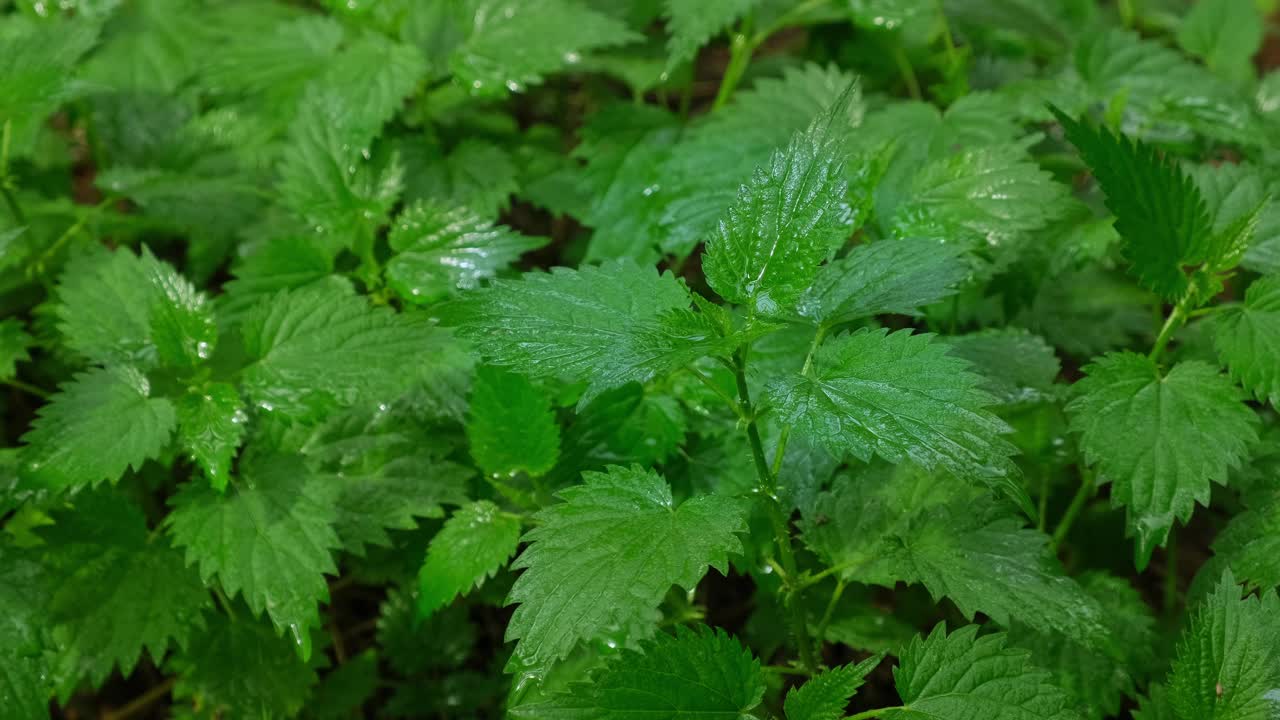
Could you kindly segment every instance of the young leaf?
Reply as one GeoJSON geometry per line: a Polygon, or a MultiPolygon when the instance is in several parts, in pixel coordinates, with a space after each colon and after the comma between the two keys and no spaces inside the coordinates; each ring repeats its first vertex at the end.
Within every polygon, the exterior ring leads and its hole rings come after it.
{"type": "Polygon", "coordinates": [[[793,688],[786,696],[784,707],[787,720],[839,720],[845,716],[845,711],[850,699],[864,683],[867,675],[877,667],[884,658],[885,653],[878,653],[856,664],[851,663],[819,674],[800,686],[793,688]]]}
{"type": "Polygon", "coordinates": [[[1229,309],[1215,324],[1214,342],[1219,358],[1227,367],[1233,379],[1239,382],[1260,401],[1269,401],[1274,407],[1280,407],[1280,363],[1276,362],[1280,354],[1280,275],[1270,275],[1253,282],[1246,292],[1242,307],[1229,309]]]}
{"type": "Polygon", "coordinates": [[[1115,227],[1124,240],[1124,252],[1133,265],[1133,271],[1144,285],[1167,299],[1178,299],[1187,289],[1189,281],[1183,267],[1217,259],[1208,257],[1211,223],[1204,200],[1194,182],[1173,159],[1163,156],[1152,146],[1073,119],[1053,108],[1069,139],[1079,150],[1105,194],[1108,209],[1116,216],[1115,227]]]}
{"type": "Polygon", "coordinates": [[[127,468],[139,469],[146,460],[157,458],[168,442],[176,423],[175,407],[167,398],[151,396],[151,386],[146,376],[131,366],[94,368],[74,376],[72,380],[62,384],[49,403],[40,408],[30,430],[22,437],[26,445],[22,452],[22,474],[44,487],[60,490],[117,481],[127,468]]]}
{"type": "Polygon", "coordinates": [[[1176,364],[1163,378],[1153,360],[1128,352],[1110,353],[1085,368],[1086,377],[1075,384],[1078,395],[1067,407],[1072,430],[1080,435],[1081,447],[1089,463],[1098,466],[1101,482],[1113,482],[1112,503],[1127,508],[1128,530],[1136,537],[1135,562],[1139,569],[1145,568],[1155,547],[1163,544],[1175,520],[1188,521],[1196,502],[1208,505],[1211,482],[1226,483],[1228,469],[1240,465],[1256,437],[1256,416],[1241,400],[1243,394],[1212,366],[1195,360],[1176,364]]]}
{"type": "MultiPolygon", "coordinates": [[[[662,169],[659,191],[669,199],[661,215],[661,249],[683,258],[712,233],[738,195],[738,189],[759,167],[766,166],[776,149],[825,114],[828,108],[855,80],[855,76],[832,66],[807,65],[785,69],[780,78],[761,78],[750,88],[736,93],[731,103],[686,131],[662,169]]],[[[845,117],[848,127],[858,127],[866,107],[859,88],[854,90],[845,117]]],[[[854,179],[861,177],[864,168],[852,167],[854,179]]]]}
{"type": "Polygon", "coordinates": [[[513,708],[512,715],[521,718],[593,718],[597,720],[622,720],[639,717],[667,720],[737,720],[752,716],[751,711],[759,705],[765,689],[759,662],[750,652],[722,630],[699,626],[694,629],[677,626],[675,636],[660,633],[637,652],[627,652],[615,659],[589,682],[570,685],[568,690],[546,701],[513,708]]]}
{"type": "Polygon", "coordinates": [[[709,241],[702,265],[709,285],[726,300],[748,306],[751,312],[772,316],[789,310],[813,281],[819,263],[837,250],[853,231],[853,214],[845,198],[845,143],[850,126],[848,116],[859,86],[851,84],[830,107],[803,132],[796,135],[785,149],[774,152],[768,163],[757,170],[748,183],[740,187],[738,195],[709,241]]]}
{"type": "Polygon", "coordinates": [[[579,269],[555,268],[549,273],[529,273],[514,281],[497,281],[490,287],[469,294],[445,311],[445,319],[459,326],[459,334],[475,343],[479,352],[495,365],[514,367],[531,377],[557,377],[589,383],[582,404],[607,389],[633,382],[643,382],[695,360],[718,346],[716,338],[679,336],[670,330],[683,317],[676,310],[688,311],[691,296],[671,273],[659,274],[624,260],[579,269]]]}
{"type": "Polygon", "coordinates": [[[242,389],[262,409],[300,418],[311,417],[336,407],[349,406],[362,399],[388,403],[400,395],[418,379],[413,370],[417,357],[437,331],[423,318],[397,314],[387,308],[374,308],[364,299],[331,284],[279,292],[263,302],[245,319],[240,330],[249,364],[242,372],[242,389]]]}
{"type": "Polygon", "coordinates": [[[1280,710],[1280,699],[1276,692],[1280,684],[1280,601],[1273,590],[1257,596],[1241,599],[1241,590],[1228,570],[1214,591],[1192,618],[1180,641],[1168,682],[1169,698],[1179,717],[1236,720],[1273,718],[1280,710]]]}
{"type": "Polygon", "coordinates": [[[881,241],[856,246],[847,255],[821,267],[814,281],[799,303],[799,313],[828,327],[866,317],[883,314],[917,315],[920,308],[954,294],[957,286],[970,273],[955,245],[932,239],[902,239],[881,241]]]}
{"type": "Polygon", "coordinates": [[[76,497],[74,511],[58,514],[56,524],[39,532],[46,545],[41,560],[53,589],[47,611],[51,622],[65,629],[69,652],[77,667],[97,687],[118,667],[125,677],[131,673],[145,648],[157,664],[163,659],[171,642],[184,647],[191,635],[203,625],[202,613],[209,604],[209,596],[195,572],[185,567],[181,553],[162,541],[151,542],[143,513],[123,496],[84,492],[76,497]]]}
{"type": "Polygon", "coordinates": [[[977,387],[982,379],[969,371],[968,363],[947,353],[947,345],[933,342],[930,335],[912,335],[910,331],[864,330],[830,340],[817,349],[811,374],[786,376],[769,385],[768,396],[784,422],[838,454],[848,453],[866,462],[876,455],[895,463],[910,460],[927,468],[941,468],[966,479],[978,481],[1000,490],[1034,515],[1014,465],[1007,458],[1015,451],[1000,435],[1010,430],[1003,422],[983,409],[995,400],[977,387]]]}
{"type": "Polygon", "coordinates": [[[243,593],[245,601],[256,615],[266,611],[279,633],[287,628],[304,658],[310,655],[310,629],[319,623],[318,603],[328,599],[328,586],[323,576],[337,572],[331,552],[340,545],[332,526],[336,518],[335,501],[337,491],[332,478],[312,476],[298,457],[282,455],[260,459],[241,471],[243,477],[223,496],[202,484],[189,483],[172,499],[172,511],[165,520],[177,546],[185,547],[187,564],[197,564],[202,578],[209,584],[215,576],[228,594],[243,593]]]}
{"type": "Polygon", "coordinates": [[[273,635],[270,629],[249,618],[233,619],[218,613],[204,631],[197,634],[187,648],[173,657],[167,665],[178,674],[173,697],[190,700],[198,708],[205,709],[216,717],[293,717],[302,708],[317,678],[314,668],[299,658],[288,640],[273,635]]]}
{"type": "Polygon", "coordinates": [[[16,363],[31,360],[27,349],[34,344],[34,338],[26,332],[22,322],[14,317],[0,321],[0,380],[12,379],[16,374],[16,363]]]}
{"type": "Polygon", "coordinates": [[[397,217],[389,233],[388,242],[396,254],[386,265],[387,284],[407,301],[422,304],[436,302],[459,290],[474,289],[483,280],[491,278],[517,260],[522,253],[544,246],[548,239],[522,235],[506,227],[488,222],[467,208],[447,209],[435,203],[418,202],[408,208],[397,217]]]}
{"type": "Polygon", "coordinates": [[[546,473],[554,466],[559,455],[559,430],[548,396],[522,376],[504,369],[486,366],[478,369],[470,400],[471,416],[466,428],[472,456],[480,468],[490,475],[506,477],[521,471],[535,477],[546,473]]]}
{"type": "Polygon", "coordinates": [[[583,472],[585,483],[559,492],[565,502],[550,506],[535,516],[538,524],[522,538],[529,546],[512,565],[525,570],[512,589],[507,602],[519,603],[507,629],[507,640],[519,640],[508,666],[511,670],[536,672],[566,655],[579,641],[651,621],[660,601],[673,584],[692,590],[710,566],[727,571],[727,554],[742,552],[737,534],[745,531],[747,504],[731,497],[708,495],[694,497],[677,506],[666,482],[656,473],[638,468],[611,467],[606,473],[583,472]]]}
{"type": "Polygon", "coordinates": [[[224,489],[229,479],[231,461],[243,437],[247,420],[239,394],[232,385],[218,382],[206,385],[203,389],[188,392],[175,403],[179,442],[199,465],[213,488],[220,491],[224,489]]]}
{"type": "Polygon", "coordinates": [[[501,97],[510,92],[521,92],[543,80],[543,75],[575,63],[588,51],[619,45],[641,39],[620,21],[573,0],[466,0],[462,4],[466,18],[472,18],[466,39],[454,53],[450,65],[458,82],[475,94],[501,97]]]}
{"type": "Polygon", "coordinates": [[[978,625],[965,626],[948,635],[941,623],[922,641],[918,635],[900,656],[900,664],[894,671],[895,683],[903,702],[903,711],[885,712],[885,717],[901,720],[929,720],[935,718],[982,718],[986,720],[1070,720],[1079,716],[1070,709],[1067,695],[1049,682],[1049,674],[1031,664],[1025,651],[1006,647],[1006,638],[1002,633],[977,637],[978,625]]]}
{"type": "Polygon", "coordinates": [[[458,509],[432,540],[418,578],[419,590],[418,610],[421,616],[428,616],[480,584],[502,567],[516,550],[520,537],[520,519],[503,512],[490,501],[479,501],[458,509]]]}
{"type": "Polygon", "coordinates": [[[695,57],[698,50],[714,36],[751,10],[761,0],[707,0],[691,3],[678,0],[665,0],[665,11],[671,36],[668,42],[668,55],[667,68],[668,72],[677,66],[695,57]]]}

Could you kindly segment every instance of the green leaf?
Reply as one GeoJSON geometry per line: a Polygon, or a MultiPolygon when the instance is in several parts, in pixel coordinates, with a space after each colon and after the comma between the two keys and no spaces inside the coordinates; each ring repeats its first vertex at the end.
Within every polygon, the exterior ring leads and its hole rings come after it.
{"type": "Polygon", "coordinates": [[[510,152],[505,148],[483,139],[468,137],[455,145],[446,156],[440,147],[423,143],[406,143],[400,148],[401,159],[406,168],[404,199],[408,203],[423,201],[441,203],[450,207],[463,206],[470,208],[482,218],[493,218],[510,205],[510,196],[521,189],[519,170],[510,152]]]}
{"type": "Polygon", "coordinates": [[[1031,625],[1016,624],[1009,632],[1010,644],[1030,650],[1034,662],[1050,671],[1056,684],[1070,694],[1083,717],[1099,720],[1119,714],[1123,698],[1136,696],[1136,685],[1154,664],[1157,641],[1154,618],[1151,609],[1128,581],[1099,572],[1090,572],[1080,577],[1080,585],[1102,608],[1101,619],[1114,640],[1113,646],[1119,654],[1110,654],[1031,625]]]}
{"type": "Polygon", "coordinates": [[[16,363],[31,360],[28,350],[34,343],[34,338],[25,331],[22,321],[15,318],[8,318],[0,322],[0,380],[7,380],[16,376],[16,363]]]}
{"type": "Polygon", "coordinates": [[[207,710],[213,717],[294,717],[303,706],[317,678],[314,669],[298,657],[290,642],[273,635],[270,629],[248,618],[232,619],[218,613],[204,631],[197,634],[187,648],[173,657],[167,665],[178,674],[173,697],[190,700],[195,707],[207,710]]]}
{"type": "Polygon", "coordinates": [[[142,512],[121,495],[85,492],[76,497],[74,511],[57,514],[55,524],[39,532],[45,544],[40,555],[53,588],[47,612],[51,621],[65,632],[68,653],[94,686],[100,686],[117,666],[125,677],[133,671],[144,648],[158,665],[172,642],[185,647],[191,635],[203,625],[202,613],[209,604],[209,596],[196,573],[184,566],[182,554],[162,541],[152,542],[142,512]]]}
{"type": "Polygon", "coordinates": [[[26,156],[32,151],[38,134],[45,121],[62,103],[75,97],[78,90],[72,70],[78,59],[96,44],[101,24],[92,20],[65,20],[58,22],[44,22],[22,21],[18,18],[7,18],[5,31],[0,38],[0,126],[9,125],[11,149],[15,156],[26,156]]]}
{"type": "Polygon", "coordinates": [[[460,335],[473,341],[480,354],[496,365],[512,367],[532,377],[557,377],[589,384],[581,400],[583,405],[602,391],[631,382],[643,382],[684,365],[720,347],[717,338],[671,333],[690,313],[690,294],[673,275],[642,268],[625,259],[577,269],[553,268],[550,273],[528,273],[513,281],[497,281],[491,286],[466,295],[444,314],[447,321],[458,326],[460,335]]]}
{"type": "Polygon", "coordinates": [[[1070,118],[1055,108],[1055,115],[1064,128],[1067,137],[1079,150],[1105,194],[1108,209],[1116,216],[1115,226],[1124,241],[1124,253],[1133,265],[1132,270],[1144,285],[1168,299],[1176,299],[1186,292],[1189,282],[1183,267],[1216,260],[1208,256],[1211,224],[1205,203],[1195,183],[1173,159],[1163,156],[1152,146],[1070,118]]]}
{"type": "Polygon", "coordinates": [[[662,210],[671,199],[666,163],[670,158],[681,129],[677,117],[666,111],[647,105],[639,106],[629,103],[615,103],[589,117],[581,130],[581,141],[571,154],[586,161],[576,182],[591,196],[581,220],[595,229],[585,258],[590,261],[627,257],[644,264],[658,260],[665,237],[661,220],[662,210]]]}
{"type": "Polygon", "coordinates": [[[1061,369],[1061,365],[1052,346],[1048,345],[1043,339],[1024,330],[1013,328],[996,328],[963,335],[946,337],[944,341],[952,347],[951,353],[968,361],[982,373],[984,380],[981,387],[1005,404],[1036,402],[1053,399],[1056,394],[1054,386],[1061,369]]]}
{"type": "Polygon", "coordinates": [[[502,511],[490,501],[479,501],[458,509],[432,540],[418,578],[419,590],[418,608],[421,616],[428,616],[453,601],[456,596],[465,594],[482,583],[504,565],[515,552],[520,538],[521,523],[518,517],[502,511]]]}
{"type": "Polygon", "coordinates": [[[187,483],[172,500],[173,509],[165,521],[177,545],[185,548],[187,564],[197,564],[203,581],[210,583],[215,576],[228,594],[243,593],[245,601],[255,614],[267,613],[279,633],[288,628],[303,657],[310,656],[310,629],[319,624],[318,603],[328,599],[328,587],[324,575],[338,572],[331,553],[340,543],[332,527],[336,517],[335,501],[337,492],[333,479],[309,474],[299,457],[277,456],[258,459],[240,471],[242,475],[223,496],[203,484],[187,483]]]}
{"type": "Polygon", "coordinates": [[[980,611],[1006,627],[1015,621],[1058,634],[1095,649],[1108,644],[1100,606],[1073,580],[1065,576],[1049,549],[1045,534],[1025,527],[1010,511],[981,490],[944,475],[927,473],[910,466],[880,466],[837,480],[831,492],[819,495],[811,512],[805,512],[804,541],[837,568],[846,579],[893,587],[899,582],[922,583],[936,600],[947,596],[968,619],[980,611]]]}
{"type": "Polygon", "coordinates": [[[1280,275],[1271,275],[1256,280],[1247,289],[1243,306],[1230,309],[1215,321],[1214,344],[1221,362],[1226,365],[1232,377],[1260,401],[1269,401],[1274,407],[1280,407],[1280,367],[1275,360],[1280,354],[1280,275]]]}
{"type": "Polygon", "coordinates": [[[240,396],[234,387],[226,383],[210,383],[201,389],[189,391],[176,402],[175,407],[178,429],[178,442],[199,465],[212,487],[220,491],[225,488],[229,478],[231,462],[243,438],[247,419],[240,396]]]}
{"type": "Polygon", "coordinates": [[[169,265],[157,260],[145,246],[140,257],[122,249],[112,253],[94,252],[71,262],[62,276],[57,289],[59,326],[68,347],[92,361],[152,364],[157,357],[164,364],[178,368],[194,367],[211,355],[216,336],[212,310],[203,295],[169,265]]]}
{"type": "Polygon", "coordinates": [[[918,309],[954,294],[959,283],[967,277],[969,270],[955,245],[932,239],[903,239],[882,241],[855,246],[847,255],[821,267],[813,283],[800,301],[799,313],[827,326],[883,314],[919,315],[918,309]]]}
{"type": "Polygon", "coordinates": [[[940,623],[923,641],[917,636],[900,656],[900,664],[894,671],[895,682],[905,710],[886,711],[883,715],[887,720],[931,720],[935,718],[982,718],[986,720],[1068,720],[1078,717],[1070,708],[1066,694],[1051,684],[1049,674],[1031,664],[1025,651],[1006,647],[1006,637],[999,633],[977,637],[978,626],[965,626],[948,635],[940,623]]]}
{"type": "Polygon", "coordinates": [[[1265,589],[1280,588],[1280,490],[1260,494],[1257,500],[1251,500],[1247,510],[1234,515],[1213,541],[1214,558],[1225,562],[1234,574],[1250,585],[1265,589]]]}
{"type": "Polygon", "coordinates": [[[752,313],[775,315],[790,309],[813,281],[820,262],[834,253],[853,231],[853,215],[845,198],[847,187],[844,147],[850,125],[848,121],[851,106],[858,93],[858,84],[850,84],[835,102],[802,133],[796,135],[785,149],[774,152],[768,163],[757,169],[750,181],[740,187],[737,199],[729,206],[727,214],[709,240],[703,262],[707,282],[726,300],[748,306],[752,313]]]}
{"type": "Polygon", "coordinates": [[[660,633],[637,652],[627,652],[612,661],[589,682],[570,685],[568,690],[546,701],[512,708],[512,715],[523,718],[592,718],[598,720],[621,720],[638,717],[660,720],[736,720],[755,716],[750,712],[760,704],[765,688],[759,661],[726,632],[700,625],[693,629],[677,626],[675,636],[660,633]]]}
{"type": "Polygon", "coordinates": [[[669,34],[667,71],[695,57],[699,49],[713,37],[735,22],[758,4],[761,0],[706,0],[692,3],[679,0],[665,0],[665,13],[669,34]]]}
{"type": "Polygon", "coordinates": [[[1169,698],[1167,688],[1159,683],[1152,683],[1148,689],[1148,694],[1140,699],[1139,708],[1133,711],[1133,720],[1178,720],[1169,698]]]}
{"type": "Polygon", "coordinates": [[[865,682],[866,676],[878,666],[884,657],[885,653],[878,653],[856,664],[851,663],[820,673],[802,685],[794,688],[787,693],[784,707],[787,720],[841,720],[850,699],[865,682]]]}
{"type": "Polygon", "coordinates": [[[425,318],[396,313],[385,307],[372,308],[366,300],[330,284],[280,292],[262,301],[244,321],[240,330],[249,364],[241,374],[242,390],[259,408],[293,417],[305,418],[359,401],[390,402],[408,389],[417,379],[414,372],[420,354],[437,332],[425,318]]]}
{"type": "Polygon", "coordinates": [[[1128,352],[1109,353],[1084,369],[1086,377],[1074,384],[1078,396],[1067,406],[1072,430],[1080,435],[1080,445],[1089,463],[1100,470],[1099,483],[1112,482],[1112,504],[1126,507],[1129,532],[1136,537],[1135,564],[1144,569],[1155,547],[1163,544],[1175,520],[1188,521],[1196,503],[1208,505],[1211,482],[1226,483],[1228,470],[1241,464],[1255,438],[1256,415],[1242,402],[1242,393],[1212,366],[1195,360],[1177,364],[1163,377],[1153,360],[1128,352]]]}
{"type": "Polygon", "coordinates": [[[1062,215],[1069,193],[1067,187],[1057,182],[1028,156],[1023,143],[1009,143],[965,150],[933,160],[916,172],[906,189],[906,196],[888,220],[889,231],[895,236],[937,238],[972,249],[1000,249],[1026,239],[1029,234],[1044,227],[1062,215]]]}
{"type": "Polygon", "coordinates": [[[30,430],[22,437],[26,445],[22,452],[22,475],[47,488],[60,490],[117,481],[128,468],[139,469],[146,460],[157,458],[168,443],[176,422],[174,406],[167,398],[151,396],[152,388],[147,378],[137,370],[127,366],[108,368],[96,368],[74,375],[72,380],[62,384],[49,403],[40,408],[30,430]]]}
{"type": "Polygon", "coordinates": [[[334,263],[332,255],[311,238],[276,238],[263,244],[231,269],[235,277],[224,285],[224,294],[219,297],[219,317],[225,321],[239,321],[260,302],[282,290],[335,281],[333,277],[334,263]]]}
{"type": "Polygon", "coordinates": [[[510,92],[523,92],[528,86],[541,83],[544,75],[572,65],[591,50],[620,45],[641,39],[622,22],[573,0],[465,0],[462,11],[470,20],[465,39],[454,53],[450,64],[457,81],[474,94],[501,97],[510,92]]]}
{"type": "MultiPolygon", "coordinates": [[[[659,190],[668,200],[661,217],[661,249],[683,258],[709,236],[737,198],[740,186],[751,179],[756,168],[767,167],[774,151],[823,115],[856,78],[832,65],[809,64],[784,70],[780,78],[762,77],[748,89],[735,93],[733,102],[687,129],[662,170],[659,190]]],[[[866,107],[859,89],[855,89],[847,109],[848,126],[858,127],[866,107]]],[[[848,166],[853,180],[864,179],[865,169],[856,164],[848,166]]]]}
{"type": "Polygon", "coordinates": [[[506,269],[524,253],[546,245],[548,239],[522,235],[509,228],[488,222],[466,208],[447,209],[437,204],[420,202],[409,207],[397,217],[389,233],[388,242],[396,254],[386,265],[387,284],[409,302],[422,304],[433,303],[461,290],[475,289],[483,281],[506,269]]]}
{"type": "Polygon", "coordinates": [[[930,335],[912,335],[910,331],[863,330],[828,340],[816,352],[811,373],[783,377],[769,385],[768,396],[783,422],[838,454],[848,453],[866,462],[876,455],[894,463],[910,460],[927,468],[941,468],[966,479],[982,482],[1008,495],[1033,515],[1029,500],[1009,457],[1015,449],[999,436],[1010,428],[984,409],[996,400],[978,388],[982,378],[970,372],[968,363],[949,354],[946,344],[932,342],[930,335]]]}
{"type": "Polygon", "coordinates": [[[559,456],[559,430],[548,396],[522,376],[504,369],[485,366],[478,370],[472,388],[470,403],[470,418],[466,428],[472,456],[479,467],[491,476],[506,477],[523,472],[535,477],[545,474],[554,466],[559,456]]]}
{"type": "Polygon", "coordinates": [[[0,652],[4,652],[5,662],[0,663],[0,705],[22,718],[43,719],[49,717],[50,686],[48,668],[42,653],[45,645],[44,630],[49,624],[42,600],[33,589],[44,581],[43,574],[35,561],[6,547],[0,550],[0,652]]]}
{"type": "Polygon", "coordinates": [[[1193,616],[1181,639],[1168,681],[1169,698],[1179,717],[1212,720],[1270,720],[1280,714],[1280,603],[1274,591],[1241,599],[1241,590],[1228,570],[1215,590],[1193,616]]]}
{"type": "Polygon", "coordinates": [[[1184,50],[1202,59],[1211,70],[1231,80],[1242,81],[1253,79],[1252,58],[1262,45],[1265,23],[1257,5],[1253,0],[1204,0],[1193,5],[1178,27],[1177,42],[1184,50]]]}
{"type": "Polygon", "coordinates": [[[666,482],[656,473],[636,467],[614,467],[603,473],[583,472],[585,483],[559,492],[565,502],[548,507],[536,516],[537,526],[522,538],[529,545],[511,567],[525,570],[513,587],[507,602],[519,603],[507,629],[507,640],[519,640],[508,666],[513,671],[536,672],[564,656],[580,641],[652,621],[663,597],[673,584],[692,591],[710,566],[725,573],[728,554],[742,551],[737,534],[746,530],[747,504],[734,498],[707,495],[694,497],[677,506],[666,482]]]}

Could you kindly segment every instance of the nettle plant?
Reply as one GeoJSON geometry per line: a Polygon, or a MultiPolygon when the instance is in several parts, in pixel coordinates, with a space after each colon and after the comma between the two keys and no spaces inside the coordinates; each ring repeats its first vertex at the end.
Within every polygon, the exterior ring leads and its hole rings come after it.
{"type": "Polygon", "coordinates": [[[0,378],[5,384],[0,481],[0,717],[457,717],[837,720],[843,718],[1250,720],[1280,717],[1280,171],[1280,77],[1260,60],[1269,3],[1235,0],[1097,3],[1090,0],[498,0],[15,2],[0,17],[0,378]]]}

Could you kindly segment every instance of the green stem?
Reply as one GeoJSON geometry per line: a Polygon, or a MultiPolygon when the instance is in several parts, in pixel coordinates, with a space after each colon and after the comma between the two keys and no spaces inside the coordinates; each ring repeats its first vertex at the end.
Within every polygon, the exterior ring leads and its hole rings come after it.
{"type": "Polygon", "coordinates": [[[796,675],[809,675],[808,671],[803,669],[786,666],[769,665],[762,668],[765,672],[769,672],[781,674],[796,675]]]}
{"type": "MultiPolygon", "coordinates": [[[[771,468],[772,476],[776,480],[780,473],[791,429],[791,425],[784,425],[780,432],[771,468]]],[[[826,324],[819,324],[809,348],[800,373],[802,377],[808,376],[816,352],[825,336],[827,329],[826,324]]]]}
{"type": "MultiPolygon", "coordinates": [[[[0,186],[0,190],[17,224],[22,225],[26,225],[26,218],[14,195],[7,186],[0,186]]],[[[5,181],[1,177],[0,181],[5,181]]]]}
{"type": "Polygon", "coordinates": [[[833,616],[834,611],[847,585],[843,578],[837,578],[836,586],[834,589],[814,634],[819,642],[823,642],[826,630],[833,616]]]}
{"type": "Polygon", "coordinates": [[[176,676],[168,678],[163,682],[153,687],[124,706],[117,710],[109,710],[104,712],[102,716],[103,720],[125,720],[144,711],[161,698],[170,693],[177,681],[176,676]]]}
{"type": "Polygon", "coordinates": [[[1047,528],[1047,514],[1049,495],[1049,476],[1047,471],[1041,466],[1041,476],[1037,525],[1040,532],[1045,532],[1047,528]]]}
{"type": "Polygon", "coordinates": [[[882,708],[865,711],[851,716],[846,716],[843,720],[867,720],[870,718],[875,718],[880,717],[883,713],[896,710],[907,710],[906,706],[896,706],[892,707],[882,708]]]}
{"type": "Polygon", "coordinates": [[[739,419],[745,422],[749,420],[736,400],[720,387],[710,378],[693,366],[688,366],[683,368],[699,380],[715,394],[723,400],[732,408],[739,419]]]}
{"type": "Polygon", "coordinates": [[[1129,29],[1133,27],[1136,19],[1136,13],[1133,0],[1118,0],[1117,4],[1122,23],[1125,28],[1129,29]]]}
{"type": "MultiPolygon", "coordinates": [[[[763,495],[774,532],[780,560],[788,586],[798,577],[797,568],[788,521],[776,496],[776,483],[767,463],[745,373],[748,348],[744,347],[734,355],[734,371],[740,404],[745,415],[750,418],[746,428],[759,483],[759,492],[763,495]]],[[[802,606],[799,601],[799,588],[789,587],[784,603],[788,609],[801,663],[811,674],[817,671],[817,664],[811,644],[802,606]]]]}
{"type": "Polygon", "coordinates": [[[753,22],[753,14],[748,14],[742,22],[738,31],[733,35],[730,46],[730,61],[725,71],[714,102],[711,111],[715,112],[726,104],[743,75],[749,63],[756,46],[751,36],[751,26],[753,22]]]}
{"type": "Polygon", "coordinates": [[[27,267],[28,273],[33,273],[44,276],[45,262],[52,257],[73,237],[81,231],[91,218],[96,217],[98,213],[120,198],[110,196],[87,210],[33,261],[27,267]]]}
{"type": "Polygon", "coordinates": [[[1153,346],[1148,356],[1153,362],[1158,360],[1176,332],[1185,324],[1195,297],[1195,289],[1193,285],[1184,294],[1173,308],[1161,329],[1153,346]]]}
{"type": "Polygon", "coordinates": [[[1092,497],[1096,488],[1092,473],[1082,468],[1081,473],[1081,483],[1074,497],[1054,531],[1051,542],[1051,547],[1055,550],[1062,544],[1075,521],[1085,505],[1092,497]]]}
{"type": "Polygon", "coordinates": [[[51,393],[38,387],[14,378],[2,381],[3,383],[26,393],[48,401],[51,397],[51,393]]]}
{"type": "Polygon", "coordinates": [[[913,100],[922,100],[921,88],[913,67],[901,44],[895,43],[891,51],[892,56],[910,96],[913,100]]]}
{"type": "Polygon", "coordinates": [[[1163,589],[1163,603],[1166,616],[1173,617],[1176,611],[1178,602],[1178,590],[1177,583],[1178,577],[1177,544],[1176,526],[1170,529],[1165,556],[1165,573],[1163,589]]]}

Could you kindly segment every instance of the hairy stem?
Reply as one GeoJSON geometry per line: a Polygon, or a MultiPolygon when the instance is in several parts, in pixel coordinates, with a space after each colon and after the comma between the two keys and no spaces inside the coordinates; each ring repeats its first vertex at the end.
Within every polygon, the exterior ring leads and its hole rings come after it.
{"type": "Polygon", "coordinates": [[[851,716],[847,716],[842,720],[866,720],[879,717],[884,713],[896,710],[906,710],[905,706],[896,706],[892,707],[882,708],[865,711],[851,716]]]}
{"type": "Polygon", "coordinates": [[[43,389],[15,378],[2,381],[3,383],[28,394],[46,400],[50,399],[51,393],[43,389]]]}
{"type": "Polygon", "coordinates": [[[102,716],[102,720],[125,720],[144,711],[161,698],[170,693],[176,683],[177,677],[170,677],[158,685],[154,686],[147,691],[119,709],[105,711],[102,716]]]}
{"type": "Polygon", "coordinates": [[[1162,327],[1148,356],[1153,361],[1158,361],[1173,336],[1185,323],[1195,299],[1195,289],[1193,285],[1184,294],[1175,305],[1162,327]]]}
{"type": "Polygon", "coordinates": [[[1082,468],[1080,485],[1070,504],[1055,529],[1051,541],[1051,548],[1056,550],[1065,539],[1075,521],[1085,505],[1093,496],[1096,488],[1092,473],[1082,468]]]}
{"type": "Polygon", "coordinates": [[[847,585],[843,578],[837,578],[836,586],[831,595],[827,605],[814,633],[819,642],[823,642],[826,630],[833,616],[836,607],[847,585]]]}
{"type": "Polygon", "coordinates": [[[740,81],[749,63],[757,44],[751,36],[751,28],[753,21],[753,14],[748,14],[743,20],[738,31],[733,34],[730,46],[730,60],[724,74],[711,110],[714,113],[726,104],[740,81]]]}
{"type": "MultiPolygon", "coordinates": [[[[790,586],[798,576],[796,563],[788,520],[776,495],[776,482],[766,461],[757,420],[746,379],[746,347],[736,353],[734,357],[734,369],[740,405],[745,416],[749,418],[746,429],[759,482],[758,492],[763,495],[774,532],[780,561],[785,574],[786,585],[790,586]]],[[[784,604],[788,609],[801,663],[811,674],[816,672],[817,666],[799,596],[799,587],[788,587],[784,604]]]]}

